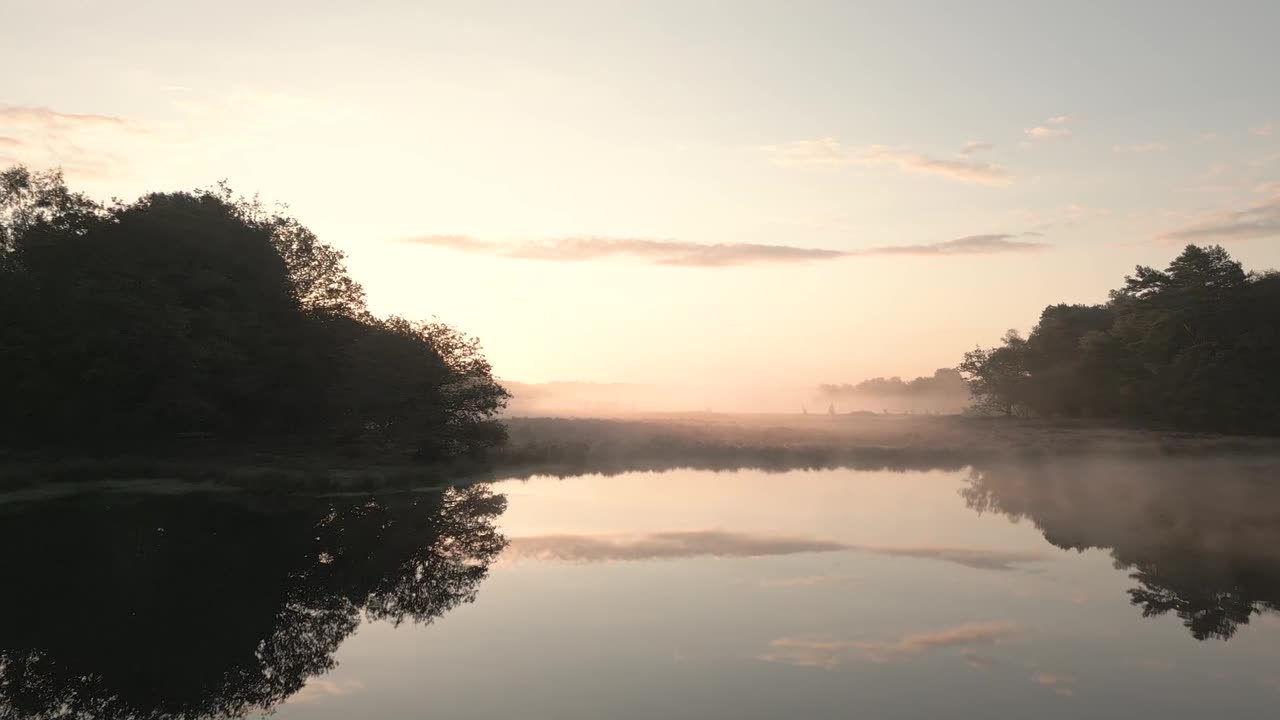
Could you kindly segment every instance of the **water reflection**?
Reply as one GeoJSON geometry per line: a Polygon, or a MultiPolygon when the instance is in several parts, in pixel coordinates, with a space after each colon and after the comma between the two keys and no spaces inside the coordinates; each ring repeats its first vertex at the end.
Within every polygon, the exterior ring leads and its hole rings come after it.
{"type": "Polygon", "coordinates": [[[505,557],[513,561],[528,559],[579,562],[642,561],[703,557],[726,558],[754,558],[783,555],[845,551],[855,551],[888,556],[930,559],[978,569],[1011,571],[1047,558],[1044,553],[940,546],[901,546],[849,544],[819,538],[710,530],[695,531],[671,531],[624,535],[553,534],[517,537],[511,540],[505,557]]]}
{"type": "Polygon", "coordinates": [[[1256,614],[1280,611],[1280,490],[1277,462],[1258,459],[1211,459],[1120,462],[1113,459],[1039,464],[999,464],[974,468],[961,495],[971,508],[1031,521],[1055,547],[1077,550],[1096,548],[1110,551],[1117,569],[1126,571],[1138,584],[1128,591],[1132,602],[1147,617],[1175,614],[1196,639],[1229,639],[1256,614]]]}
{"type": "Polygon", "coordinates": [[[1123,708],[1117,698],[1176,698],[1174,717],[1204,715],[1195,700],[1253,708],[1271,685],[1231,689],[1213,674],[1226,659],[1250,673],[1270,657],[1266,632],[1237,632],[1259,614],[1280,609],[1280,493],[1276,460],[1164,458],[1136,462],[1114,457],[986,462],[948,472],[665,473],[503,483],[512,505],[486,486],[370,499],[272,498],[235,494],[169,496],[108,494],[28,503],[0,503],[0,578],[0,718],[198,718],[241,715],[285,704],[280,717],[415,716],[427,701],[450,717],[622,717],[803,717],[791,709],[816,701],[812,718],[849,714],[933,717],[967,702],[965,716],[1073,717],[1091,714],[1044,707],[1045,698],[1123,708]],[[475,597],[484,581],[484,602],[422,633],[390,627],[403,621],[428,623],[475,597]],[[1237,637],[1227,655],[1189,640],[1174,616],[1198,639],[1237,637]],[[1127,599],[1144,614],[1171,616],[1166,624],[1143,621],[1127,599]],[[387,620],[352,637],[364,617],[387,620]],[[1007,702],[1019,712],[984,712],[1007,702]],[[493,677],[503,677],[504,692],[492,693],[493,677]]]}
{"type": "Polygon", "coordinates": [[[228,496],[86,496],[26,505],[0,506],[0,574],[6,586],[0,597],[0,714],[5,717],[182,718],[233,716],[268,709],[297,692],[309,678],[334,667],[334,653],[362,618],[427,623],[474,596],[506,541],[493,526],[506,501],[482,485],[447,492],[358,501],[228,496]]]}

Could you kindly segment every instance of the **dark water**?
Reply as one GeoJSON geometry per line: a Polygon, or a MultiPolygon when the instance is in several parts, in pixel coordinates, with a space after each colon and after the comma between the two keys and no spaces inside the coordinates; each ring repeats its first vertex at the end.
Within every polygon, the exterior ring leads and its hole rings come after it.
{"type": "Polygon", "coordinates": [[[1271,717],[1280,697],[1280,462],[1259,460],[1095,461],[1007,464],[956,471],[680,472],[506,482],[427,493],[335,498],[268,497],[236,493],[170,495],[122,492],[0,502],[0,718],[176,718],[258,716],[272,709],[278,718],[606,718],[1271,717]]]}

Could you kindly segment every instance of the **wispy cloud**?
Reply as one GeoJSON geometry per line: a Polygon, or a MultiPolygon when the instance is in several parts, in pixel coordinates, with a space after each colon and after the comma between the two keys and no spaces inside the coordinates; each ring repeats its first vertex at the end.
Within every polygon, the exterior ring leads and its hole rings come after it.
{"type": "Polygon", "coordinates": [[[790,167],[825,166],[895,166],[904,172],[937,176],[961,182],[993,185],[1008,183],[1009,173],[1002,168],[989,163],[968,159],[950,159],[933,157],[913,151],[878,145],[848,146],[837,139],[828,137],[815,140],[801,140],[761,147],[775,165],[790,167]]]}
{"type": "Polygon", "coordinates": [[[611,536],[554,534],[514,538],[504,554],[504,559],[554,560],[576,562],[633,561],[684,558],[702,556],[725,557],[755,557],[845,550],[848,546],[841,543],[812,538],[717,531],[672,531],[629,536],[611,536]]]}
{"type": "Polygon", "coordinates": [[[1219,214],[1197,223],[1159,235],[1156,239],[1165,240],[1195,242],[1210,240],[1257,239],[1280,236],[1280,195],[1265,201],[1243,209],[1219,214]]]}
{"type": "Polygon", "coordinates": [[[962,655],[968,665],[975,668],[984,669],[994,667],[1000,664],[998,660],[989,656],[973,651],[965,651],[962,655]]]}
{"type": "Polygon", "coordinates": [[[1072,132],[1069,128],[1057,127],[1037,126],[1024,130],[1024,134],[1032,138],[1039,139],[1066,138],[1072,136],[1072,132]]]}
{"type": "Polygon", "coordinates": [[[1270,137],[1274,135],[1277,127],[1276,123],[1269,122],[1262,125],[1257,126],[1250,129],[1250,133],[1259,137],[1270,137]]]}
{"type": "Polygon", "coordinates": [[[890,662],[945,649],[964,649],[966,658],[970,656],[975,648],[989,647],[1017,636],[1023,631],[1014,623],[998,621],[966,624],[934,631],[909,634],[892,641],[863,640],[849,641],[802,639],[785,637],[771,641],[767,651],[756,656],[758,660],[802,667],[814,667],[832,670],[858,657],[876,662],[890,662]]]}
{"type": "Polygon", "coordinates": [[[920,255],[924,256],[998,254],[1036,252],[1047,250],[1050,246],[1044,243],[1016,240],[1013,234],[985,234],[964,237],[935,243],[897,246],[882,246],[854,252],[850,254],[865,256],[876,255],[920,255]]]}
{"type": "Polygon", "coordinates": [[[1072,137],[1072,131],[1065,126],[1071,118],[1065,115],[1059,115],[1047,119],[1043,125],[1032,127],[1024,130],[1024,134],[1028,137],[1036,140],[1063,139],[1072,137]]]}
{"type": "Polygon", "coordinates": [[[1064,696],[1070,697],[1076,695],[1077,679],[1073,676],[1059,673],[1039,672],[1032,676],[1032,680],[1038,684],[1052,689],[1054,693],[1064,696]]]}
{"type": "Polygon", "coordinates": [[[1016,240],[1012,234],[989,234],[970,236],[927,244],[871,247],[849,251],[764,244],[742,243],[708,244],[674,240],[641,238],[573,237],[507,243],[485,241],[463,235],[426,235],[399,240],[405,243],[446,249],[464,253],[514,259],[571,262],[621,258],[657,265],[692,267],[723,267],[756,264],[785,264],[884,255],[938,256],[1015,253],[1040,251],[1049,248],[1047,244],[1016,240]]]}
{"type": "Polygon", "coordinates": [[[793,263],[840,258],[849,253],[834,250],[748,243],[731,243],[709,244],[673,240],[642,238],[578,237],[557,238],[537,241],[509,243],[488,242],[466,236],[448,235],[427,235],[403,240],[408,243],[449,249],[461,252],[517,259],[572,262],[617,258],[631,259],[657,265],[697,267],[720,267],[767,263],[793,263]]]}
{"type": "Polygon", "coordinates": [[[1114,148],[1117,152],[1139,154],[1147,154],[1162,153],[1168,151],[1168,146],[1162,143],[1156,142],[1142,142],[1125,145],[1118,145],[1114,148]]]}
{"type": "Polygon", "coordinates": [[[995,146],[991,142],[969,141],[960,149],[960,154],[966,157],[977,153],[992,150],[995,146]]]}
{"type": "Polygon", "coordinates": [[[0,139],[0,148],[6,148],[5,158],[8,162],[28,164],[34,167],[59,167],[69,176],[90,177],[107,175],[118,171],[121,164],[120,157],[107,148],[119,148],[121,143],[150,137],[147,129],[125,118],[100,114],[62,112],[45,107],[17,106],[0,106],[0,130],[5,133],[0,139]]]}
{"type": "Polygon", "coordinates": [[[885,152],[882,157],[884,162],[894,163],[907,172],[935,175],[962,182],[985,184],[1004,184],[1008,182],[1009,175],[1005,170],[989,163],[969,160],[952,160],[932,158],[922,155],[885,152]]]}
{"type": "Polygon", "coordinates": [[[17,106],[2,106],[0,110],[0,126],[52,129],[100,128],[122,129],[142,132],[143,128],[123,118],[111,115],[61,112],[45,107],[17,106]]]}

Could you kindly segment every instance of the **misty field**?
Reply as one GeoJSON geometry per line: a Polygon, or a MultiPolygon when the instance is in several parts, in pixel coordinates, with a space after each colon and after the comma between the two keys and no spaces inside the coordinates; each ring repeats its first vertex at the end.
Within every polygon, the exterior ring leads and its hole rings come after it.
{"type": "Polygon", "coordinates": [[[784,470],[800,468],[838,467],[907,469],[956,468],[1001,456],[1110,454],[1151,455],[1262,453],[1280,452],[1280,439],[1145,430],[1080,423],[1056,423],[1019,419],[954,416],[880,415],[689,414],[649,416],[637,419],[514,418],[507,421],[511,441],[502,452],[505,468],[566,465],[570,472],[608,472],[689,467],[712,469],[758,468],[784,470]]]}

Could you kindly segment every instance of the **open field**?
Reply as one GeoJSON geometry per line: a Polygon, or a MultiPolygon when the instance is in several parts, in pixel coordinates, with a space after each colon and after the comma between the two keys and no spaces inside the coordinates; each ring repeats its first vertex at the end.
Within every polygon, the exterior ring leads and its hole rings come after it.
{"type": "Polygon", "coordinates": [[[809,467],[955,468],[1004,456],[1111,454],[1146,456],[1280,453],[1280,438],[1175,433],[1074,423],[1052,423],[1018,419],[904,415],[807,415],[692,414],[649,416],[641,419],[617,420],[542,418],[516,418],[508,423],[512,443],[504,452],[504,465],[511,469],[532,464],[564,465],[577,472],[603,472],[684,467],[727,469],[751,467],[782,470],[809,467]]]}

